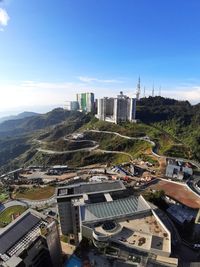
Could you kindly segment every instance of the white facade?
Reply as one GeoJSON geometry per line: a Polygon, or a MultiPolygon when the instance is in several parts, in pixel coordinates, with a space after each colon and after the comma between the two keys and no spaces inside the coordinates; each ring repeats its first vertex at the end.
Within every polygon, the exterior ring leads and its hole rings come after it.
{"type": "Polygon", "coordinates": [[[79,105],[79,109],[80,111],[89,112],[93,112],[94,110],[94,93],[89,92],[85,93],[77,94],[76,99],[77,97],[77,101],[79,105]]]}
{"type": "Polygon", "coordinates": [[[98,99],[98,106],[97,117],[101,120],[116,123],[128,121],[132,122],[135,121],[136,117],[136,99],[127,97],[122,92],[116,97],[118,98],[111,98],[105,97],[101,99],[98,99]]]}

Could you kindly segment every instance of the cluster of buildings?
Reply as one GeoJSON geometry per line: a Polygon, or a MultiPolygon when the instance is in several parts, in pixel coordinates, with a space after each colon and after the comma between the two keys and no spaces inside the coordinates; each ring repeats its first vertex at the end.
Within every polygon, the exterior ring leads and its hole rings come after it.
{"type": "Polygon", "coordinates": [[[94,95],[93,93],[85,93],[77,94],[76,99],[77,97],[76,101],[71,101],[67,102],[67,108],[68,110],[77,111],[82,111],[87,113],[90,112],[94,113],[98,119],[105,121],[108,121],[114,123],[124,122],[126,121],[135,122],[136,118],[136,98],[131,98],[123,94],[123,92],[119,92],[121,93],[116,97],[106,97],[99,99],[95,100],[94,95]]]}
{"type": "Polygon", "coordinates": [[[181,180],[189,178],[193,175],[193,170],[191,164],[190,164],[187,162],[179,161],[174,159],[168,158],[166,162],[167,163],[166,172],[166,177],[172,178],[175,179],[181,180]]]}
{"type": "Polygon", "coordinates": [[[80,243],[83,238],[88,240],[105,255],[109,255],[110,250],[114,253],[117,260],[127,260],[134,257],[138,257],[140,262],[145,262],[145,264],[162,264],[158,266],[177,266],[178,260],[170,257],[171,251],[171,234],[156,214],[142,196],[135,196],[127,190],[122,181],[104,181],[98,182],[80,183],[57,188],[56,195],[60,220],[60,224],[62,233],[73,238],[76,245],[80,243]]]}
{"type": "Polygon", "coordinates": [[[126,187],[122,181],[111,181],[104,179],[100,181],[82,182],[56,188],[56,198],[58,210],[60,229],[57,221],[52,217],[44,215],[34,210],[29,209],[0,231],[0,266],[5,267],[41,267],[45,266],[56,267],[63,266],[62,259],[62,251],[60,243],[60,234],[70,237],[70,242],[78,246],[83,239],[88,240],[104,257],[112,258],[122,264],[131,260],[137,259],[137,266],[169,266],[173,267],[178,266],[178,260],[171,257],[171,233],[145,200],[141,195],[136,195],[126,187]]]}
{"type": "Polygon", "coordinates": [[[88,113],[90,112],[94,112],[95,110],[95,102],[94,93],[88,92],[86,93],[84,93],[76,94],[76,101],[67,101],[66,109],[68,110],[75,111],[79,111],[88,113]]]}

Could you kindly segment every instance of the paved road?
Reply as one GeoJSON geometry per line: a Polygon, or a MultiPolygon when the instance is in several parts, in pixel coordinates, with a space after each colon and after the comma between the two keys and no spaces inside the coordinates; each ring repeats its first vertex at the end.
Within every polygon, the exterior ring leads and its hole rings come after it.
{"type": "Polygon", "coordinates": [[[64,137],[63,140],[72,142],[79,143],[89,142],[93,144],[94,145],[98,144],[97,143],[96,141],[84,139],[85,140],[74,140],[70,138],[64,137]]]}
{"type": "MultiPolygon", "coordinates": [[[[197,161],[190,160],[183,158],[168,157],[161,155],[157,154],[157,147],[155,142],[151,141],[149,137],[148,136],[140,137],[132,137],[120,134],[117,132],[108,131],[92,130],[86,130],[83,132],[88,132],[101,133],[114,135],[130,140],[141,140],[150,143],[152,146],[151,153],[156,157],[165,159],[168,158],[175,159],[181,161],[185,161],[189,162],[195,166],[200,170],[200,163],[196,162],[197,161]]],[[[43,153],[48,154],[63,154],[74,153],[82,151],[89,152],[96,150],[97,152],[111,154],[122,154],[128,156],[132,161],[133,159],[133,158],[131,154],[125,152],[119,151],[114,151],[98,149],[99,146],[96,141],[90,140],[76,140],[80,142],[87,141],[93,142],[94,146],[90,147],[73,150],[61,151],[57,151],[39,148],[37,150],[43,153]]],[[[188,185],[187,185],[195,194],[200,193],[196,191],[198,190],[194,190],[195,185],[189,187],[188,185]]],[[[37,140],[35,141],[38,141],[41,145],[43,141],[37,140]]],[[[70,140],[68,139],[64,137],[64,140],[70,140]]]]}
{"type": "Polygon", "coordinates": [[[86,130],[83,132],[89,132],[104,133],[109,134],[116,135],[123,138],[131,140],[141,140],[151,143],[152,145],[156,145],[155,144],[154,142],[150,140],[148,136],[138,137],[132,137],[120,134],[117,132],[108,131],[92,130],[86,130]]]}
{"type": "Polygon", "coordinates": [[[154,150],[155,150],[156,146],[155,142],[154,142],[151,140],[150,140],[149,136],[137,137],[133,137],[127,136],[120,134],[117,132],[108,131],[92,130],[86,130],[83,132],[90,132],[103,133],[115,135],[120,137],[123,138],[130,140],[138,140],[147,142],[151,144],[152,146],[152,154],[153,154],[157,157],[162,157],[166,158],[166,157],[158,155],[154,150]]]}
{"type": "Polygon", "coordinates": [[[28,204],[23,201],[17,200],[10,200],[2,204],[1,209],[0,207],[0,212],[6,209],[7,208],[12,207],[10,206],[15,206],[19,205],[22,206],[26,206],[27,208],[28,204]]]}
{"type": "Polygon", "coordinates": [[[54,196],[48,199],[42,200],[31,201],[33,200],[24,199],[12,200],[11,200],[3,204],[1,210],[0,208],[0,212],[4,210],[9,207],[19,205],[29,207],[33,207],[31,208],[39,206],[52,205],[56,203],[56,200],[54,196]]]}
{"type": "MultiPolygon", "coordinates": [[[[149,136],[137,137],[132,137],[120,134],[117,132],[108,131],[92,130],[86,130],[83,132],[90,132],[103,133],[115,135],[120,137],[123,138],[131,140],[141,140],[150,143],[152,146],[152,151],[151,151],[153,155],[159,158],[164,158],[164,159],[168,158],[175,159],[181,161],[185,161],[189,162],[199,169],[200,171],[200,163],[196,161],[183,158],[169,157],[164,156],[157,153],[157,148],[156,143],[151,140],[150,140],[149,136]]],[[[39,148],[37,150],[44,153],[51,154],[61,154],[74,153],[80,151],[89,151],[89,152],[98,148],[99,146],[96,141],[90,140],[76,140],[76,142],[83,142],[87,141],[91,142],[96,146],[84,148],[80,149],[63,151],[58,151],[50,150],[39,148]]],[[[33,140],[36,141],[40,144],[44,144],[47,142],[39,140],[33,140]]],[[[71,140],[65,137],[62,139],[67,140],[71,140]]],[[[109,151],[106,153],[110,153],[109,151]]],[[[112,151],[115,152],[117,151],[112,151]]]]}
{"type": "Polygon", "coordinates": [[[56,202],[55,196],[52,197],[48,199],[40,200],[32,201],[34,200],[24,199],[20,199],[19,201],[24,203],[30,207],[42,206],[55,204],[56,202]]]}
{"type": "Polygon", "coordinates": [[[97,149],[100,146],[98,145],[94,145],[96,146],[84,148],[72,150],[60,151],[51,150],[39,148],[37,150],[40,152],[47,154],[58,154],[58,155],[73,153],[79,152],[81,151],[90,152],[97,149]]]}

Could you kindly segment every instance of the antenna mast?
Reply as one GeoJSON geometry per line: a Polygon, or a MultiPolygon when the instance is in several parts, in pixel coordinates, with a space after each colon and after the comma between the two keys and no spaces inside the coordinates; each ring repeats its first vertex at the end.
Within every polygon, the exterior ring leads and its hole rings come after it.
{"type": "Polygon", "coordinates": [[[152,93],[152,97],[154,97],[154,91],[155,91],[154,87],[154,83],[153,82],[152,93]]]}
{"type": "Polygon", "coordinates": [[[143,96],[145,99],[146,89],[144,85],[143,92],[143,96]]]}
{"type": "Polygon", "coordinates": [[[139,100],[141,91],[141,86],[140,75],[139,77],[137,87],[136,95],[136,99],[139,100]]]}
{"type": "Polygon", "coordinates": [[[161,85],[159,88],[159,96],[161,96],[161,85]]]}

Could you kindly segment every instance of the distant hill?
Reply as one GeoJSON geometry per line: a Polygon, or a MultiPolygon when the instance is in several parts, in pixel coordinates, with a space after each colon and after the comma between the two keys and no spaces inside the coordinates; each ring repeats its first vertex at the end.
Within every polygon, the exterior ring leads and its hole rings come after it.
{"type": "MultiPolygon", "coordinates": [[[[77,131],[83,131],[89,129],[98,129],[104,131],[114,131],[126,135],[134,137],[143,136],[149,136],[157,145],[157,152],[162,155],[194,159],[200,161],[200,104],[192,106],[188,101],[180,101],[156,96],[156,97],[141,98],[137,103],[137,123],[122,123],[118,125],[106,122],[100,121],[90,114],[85,114],[80,112],[70,111],[59,108],[53,110],[45,114],[14,120],[5,121],[0,124],[0,173],[7,169],[17,168],[24,165],[65,164],[72,166],[83,166],[87,164],[100,163],[114,163],[127,160],[120,155],[104,154],[85,152],[80,152],[63,155],[46,155],[36,150],[44,142],[43,148],[61,151],[75,145],[68,142],[63,138],[67,135],[77,131]]],[[[143,158],[149,150],[146,143],[142,142],[131,142],[107,135],[98,135],[93,133],[86,136],[90,140],[95,140],[100,144],[100,148],[105,149],[123,151],[130,153],[134,157],[138,157],[143,158]]]]}
{"type": "Polygon", "coordinates": [[[34,156],[36,152],[37,142],[33,141],[36,139],[50,138],[51,139],[57,140],[62,137],[77,130],[79,128],[90,121],[92,117],[90,114],[86,114],[79,112],[73,112],[67,111],[61,108],[57,108],[48,113],[32,117],[15,120],[6,121],[0,124],[0,173],[7,169],[16,167],[26,163],[28,161],[34,156]]]}
{"type": "Polygon", "coordinates": [[[15,136],[24,134],[31,133],[36,130],[43,129],[60,123],[68,119],[69,118],[72,120],[76,120],[77,118],[81,118],[84,116],[83,113],[77,112],[72,112],[65,110],[61,108],[57,108],[52,111],[45,114],[19,119],[4,121],[4,122],[0,124],[0,137],[7,136],[15,136]]]}
{"type": "MultiPolygon", "coordinates": [[[[143,122],[153,126],[162,131],[163,131],[177,139],[185,145],[187,146],[191,157],[196,159],[200,162],[200,104],[195,105],[191,105],[188,101],[180,101],[172,99],[165,98],[158,96],[152,97],[144,98],[140,99],[137,104],[137,113],[136,117],[143,122]]],[[[171,151],[169,148],[169,154],[171,151]]]]}
{"type": "Polygon", "coordinates": [[[17,115],[13,115],[0,118],[0,123],[1,123],[5,121],[14,120],[21,119],[34,116],[38,116],[39,115],[38,113],[25,111],[26,112],[23,112],[17,115]]]}

